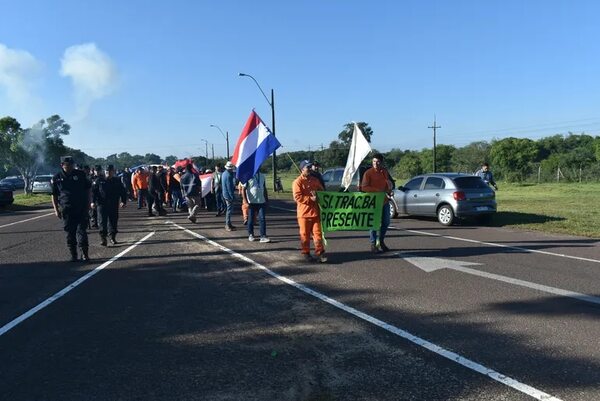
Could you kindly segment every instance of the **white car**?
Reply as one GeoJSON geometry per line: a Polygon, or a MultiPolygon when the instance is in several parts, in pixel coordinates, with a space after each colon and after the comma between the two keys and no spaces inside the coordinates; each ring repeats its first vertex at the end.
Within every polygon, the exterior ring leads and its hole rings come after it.
{"type": "Polygon", "coordinates": [[[38,175],[33,180],[32,189],[32,193],[45,193],[52,194],[52,187],[51,180],[53,176],[51,175],[38,175]]]}

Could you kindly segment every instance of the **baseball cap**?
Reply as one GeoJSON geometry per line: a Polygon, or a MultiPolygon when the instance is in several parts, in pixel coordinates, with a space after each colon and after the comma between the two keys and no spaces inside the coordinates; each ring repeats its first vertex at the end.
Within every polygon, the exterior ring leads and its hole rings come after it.
{"type": "Polygon", "coordinates": [[[61,156],[60,161],[62,163],[74,164],[74,160],[72,156],[61,156]]]}
{"type": "Polygon", "coordinates": [[[312,164],[309,160],[304,160],[300,162],[300,170],[302,170],[306,167],[310,167],[309,168],[313,165],[312,164]]]}

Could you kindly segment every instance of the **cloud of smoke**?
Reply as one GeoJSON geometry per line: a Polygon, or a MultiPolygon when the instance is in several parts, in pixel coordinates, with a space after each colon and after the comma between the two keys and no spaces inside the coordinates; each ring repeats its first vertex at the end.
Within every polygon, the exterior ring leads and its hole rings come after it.
{"type": "Polygon", "coordinates": [[[61,60],[61,68],[60,73],[62,76],[71,78],[73,84],[77,106],[77,114],[74,120],[81,120],[86,117],[93,102],[99,99],[106,97],[116,89],[118,82],[116,67],[108,55],[98,49],[94,43],[88,43],[72,46],[66,49],[61,60]]]}
{"type": "Polygon", "coordinates": [[[41,64],[28,51],[9,48],[0,42],[0,88],[4,89],[10,102],[15,104],[17,108],[28,104],[34,97],[32,91],[33,85],[39,74],[41,69],[41,64]]]}

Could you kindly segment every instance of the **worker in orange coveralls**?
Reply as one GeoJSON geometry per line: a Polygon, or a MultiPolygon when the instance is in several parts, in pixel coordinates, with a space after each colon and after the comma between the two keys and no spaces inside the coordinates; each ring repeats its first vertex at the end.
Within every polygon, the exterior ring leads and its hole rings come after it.
{"type": "Polygon", "coordinates": [[[320,210],[317,201],[316,191],[325,190],[318,179],[311,174],[312,163],[307,160],[303,160],[300,164],[301,175],[293,182],[293,197],[297,204],[297,220],[298,220],[303,259],[309,262],[315,261],[310,254],[310,236],[312,236],[315,248],[315,253],[322,264],[328,261],[324,250],[320,217],[320,210]]]}

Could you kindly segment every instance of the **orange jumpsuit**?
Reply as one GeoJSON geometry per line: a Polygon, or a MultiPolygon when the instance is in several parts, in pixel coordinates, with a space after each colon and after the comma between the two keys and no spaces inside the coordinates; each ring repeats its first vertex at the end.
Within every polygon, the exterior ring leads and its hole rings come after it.
{"type": "Polygon", "coordinates": [[[293,183],[293,197],[297,204],[297,220],[298,220],[302,254],[310,254],[310,239],[311,233],[315,248],[315,255],[321,255],[324,251],[322,236],[322,231],[320,219],[320,210],[317,202],[312,200],[311,197],[315,193],[324,189],[318,179],[312,175],[306,176],[300,175],[293,183]]]}
{"type": "Polygon", "coordinates": [[[136,172],[133,176],[132,181],[132,185],[134,192],[134,196],[137,197],[137,194],[138,190],[147,190],[148,188],[148,175],[144,172],[136,172]]]}

